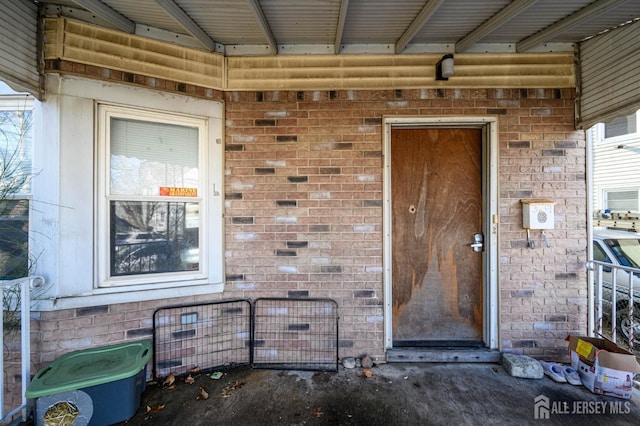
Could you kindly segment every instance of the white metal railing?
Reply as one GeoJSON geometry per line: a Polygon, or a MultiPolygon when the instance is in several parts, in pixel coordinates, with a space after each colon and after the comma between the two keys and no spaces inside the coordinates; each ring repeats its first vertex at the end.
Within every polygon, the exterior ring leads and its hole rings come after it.
{"type": "Polygon", "coordinates": [[[609,263],[598,261],[590,261],[587,265],[588,269],[593,271],[594,279],[593,298],[594,326],[593,333],[600,335],[610,335],[613,342],[617,344],[618,332],[618,308],[627,309],[627,315],[620,320],[627,321],[623,326],[626,330],[628,324],[628,337],[625,343],[634,354],[638,354],[635,347],[640,322],[635,316],[634,301],[640,302],[639,292],[640,288],[634,291],[634,280],[640,281],[640,269],[636,268],[613,265],[609,263]],[[604,330],[603,323],[607,315],[610,322],[610,330],[604,330]],[[619,275],[623,278],[621,283],[618,279],[619,275]]]}
{"type": "Polygon", "coordinates": [[[30,380],[30,298],[31,290],[39,287],[44,284],[44,278],[40,276],[29,277],[11,280],[0,280],[0,288],[2,289],[3,305],[2,331],[0,334],[0,381],[0,420],[3,424],[14,416],[21,412],[22,420],[26,422],[28,407],[27,400],[25,396],[25,392],[30,380]],[[21,363],[21,402],[20,406],[14,408],[5,414],[5,368],[4,364],[5,354],[4,333],[5,335],[5,312],[8,304],[14,314],[19,313],[19,317],[15,318],[20,327],[21,337],[20,343],[21,347],[20,353],[21,363]]]}

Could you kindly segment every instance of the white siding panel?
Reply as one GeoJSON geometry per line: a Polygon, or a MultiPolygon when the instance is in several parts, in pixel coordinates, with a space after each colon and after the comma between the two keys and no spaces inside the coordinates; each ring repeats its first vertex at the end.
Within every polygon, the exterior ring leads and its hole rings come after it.
{"type": "Polygon", "coordinates": [[[580,69],[581,92],[578,116],[578,123],[580,127],[587,128],[598,122],[606,122],[617,116],[631,114],[640,108],[640,69],[638,65],[640,61],[640,20],[584,42],[580,45],[580,69]]]}
{"type": "Polygon", "coordinates": [[[39,99],[43,98],[38,70],[37,33],[38,10],[35,4],[27,0],[0,0],[0,6],[4,12],[0,23],[0,39],[5,40],[0,46],[0,78],[16,90],[29,92],[39,99]]]}
{"type": "Polygon", "coordinates": [[[603,197],[604,191],[618,191],[631,190],[638,191],[640,187],[640,133],[632,135],[602,140],[596,140],[594,144],[594,166],[593,171],[594,193],[594,210],[605,209],[603,197]]]}

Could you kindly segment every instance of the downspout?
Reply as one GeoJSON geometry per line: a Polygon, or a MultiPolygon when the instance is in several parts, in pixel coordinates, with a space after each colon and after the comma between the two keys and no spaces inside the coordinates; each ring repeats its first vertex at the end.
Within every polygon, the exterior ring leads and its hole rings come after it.
{"type": "MultiPolygon", "coordinates": [[[[587,274],[587,288],[588,292],[587,297],[587,336],[593,336],[595,328],[595,312],[593,268],[590,261],[593,260],[593,233],[592,229],[593,221],[593,144],[595,140],[593,129],[582,130],[586,132],[586,186],[587,210],[586,214],[587,234],[587,261],[585,265],[587,274]]],[[[576,92],[575,109],[575,129],[582,129],[582,113],[581,109],[582,93],[581,64],[580,45],[578,42],[574,49],[574,71],[576,92]]]]}
{"type": "Polygon", "coordinates": [[[593,144],[595,140],[593,128],[586,131],[586,182],[587,204],[587,265],[587,285],[588,293],[587,297],[588,305],[588,325],[587,336],[593,336],[595,328],[594,272],[590,266],[593,259],[593,226],[592,228],[593,217],[593,144]]]}

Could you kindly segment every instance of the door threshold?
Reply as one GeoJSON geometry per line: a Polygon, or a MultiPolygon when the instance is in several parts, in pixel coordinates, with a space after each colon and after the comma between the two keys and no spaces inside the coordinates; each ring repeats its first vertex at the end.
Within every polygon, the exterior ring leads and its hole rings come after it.
{"type": "Polygon", "coordinates": [[[431,347],[427,348],[423,347],[418,348],[415,347],[411,348],[394,348],[386,350],[386,362],[410,362],[415,363],[426,362],[458,362],[499,363],[501,359],[501,353],[497,350],[487,348],[467,347],[469,348],[459,347],[431,347]]]}
{"type": "Polygon", "coordinates": [[[486,344],[481,340],[431,340],[393,340],[393,347],[397,349],[406,348],[453,348],[453,347],[469,349],[474,348],[486,348],[486,344]]]}

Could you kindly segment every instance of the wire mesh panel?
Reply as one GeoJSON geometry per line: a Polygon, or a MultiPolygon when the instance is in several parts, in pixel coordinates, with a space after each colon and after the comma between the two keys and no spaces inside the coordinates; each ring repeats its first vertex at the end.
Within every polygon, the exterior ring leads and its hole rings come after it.
{"type": "Polygon", "coordinates": [[[329,299],[307,299],[261,298],[254,301],[254,319],[253,364],[255,368],[275,368],[305,370],[338,371],[338,307],[336,301],[329,299]]]}
{"type": "Polygon", "coordinates": [[[251,363],[251,301],[242,299],[215,302],[163,307],[156,310],[153,317],[154,360],[153,375],[155,379],[173,374],[179,375],[198,369],[204,372],[223,366],[247,365],[251,363]]]}

